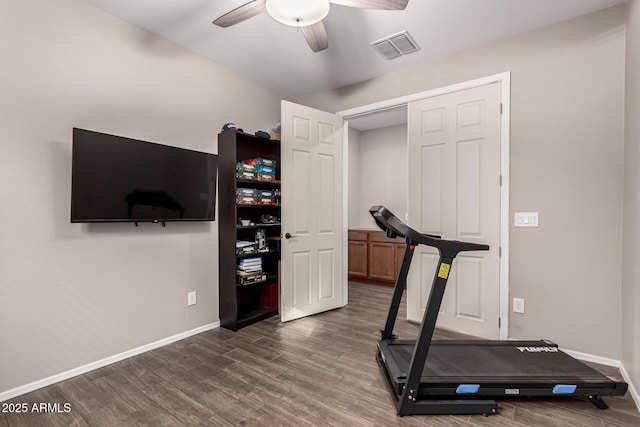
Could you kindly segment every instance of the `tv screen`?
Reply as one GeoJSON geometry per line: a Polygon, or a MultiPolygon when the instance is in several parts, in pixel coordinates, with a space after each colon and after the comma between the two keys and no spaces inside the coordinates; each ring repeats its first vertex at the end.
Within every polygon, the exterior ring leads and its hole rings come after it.
{"type": "Polygon", "coordinates": [[[73,128],[72,168],[71,223],[96,222],[154,222],[177,221],[211,221],[215,219],[217,156],[212,154],[148,142],[81,129],[73,128]]]}

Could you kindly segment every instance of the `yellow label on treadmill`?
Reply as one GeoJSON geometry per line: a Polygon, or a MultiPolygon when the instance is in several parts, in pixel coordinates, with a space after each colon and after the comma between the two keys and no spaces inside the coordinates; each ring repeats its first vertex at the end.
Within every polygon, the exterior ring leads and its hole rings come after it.
{"type": "Polygon", "coordinates": [[[451,265],[450,264],[442,263],[440,266],[439,272],[438,273],[438,277],[443,279],[447,279],[449,274],[451,265]]]}

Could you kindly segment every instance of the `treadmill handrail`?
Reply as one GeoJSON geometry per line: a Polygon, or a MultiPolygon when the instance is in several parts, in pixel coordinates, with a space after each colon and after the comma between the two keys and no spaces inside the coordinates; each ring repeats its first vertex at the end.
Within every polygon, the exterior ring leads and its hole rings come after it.
{"type": "Polygon", "coordinates": [[[450,256],[454,256],[458,253],[464,251],[489,250],[489,246],[485,244],[442,239],[438,236],[421,233],[413,229],[401,221],[390,211],[381,205],[371,207],[369,211],[379,227],[386,232],[389,237],[395,237],[394,235],[406,238],[408,243],[415,244],[421,244],[437,248],[442,253],[450,256]]]}

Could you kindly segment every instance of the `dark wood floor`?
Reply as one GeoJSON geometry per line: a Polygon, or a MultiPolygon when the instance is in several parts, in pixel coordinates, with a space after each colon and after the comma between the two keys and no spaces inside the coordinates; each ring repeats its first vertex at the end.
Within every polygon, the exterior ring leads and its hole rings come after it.
{"type": "MultiPolygon", "coordinates": [[[[521,426],[640,426],[640,416],[630,397],[605,398],[611,409],[602,411],[585,401],[570,399],[551,400],[523,399],[499,401],[499,414],[491,417],[473,416],[426,416],[397,417],[374,358],[376,342],[388,308],[392,288],[352,283],[349,290],[349,305],[341,309],[283,324],[275,317],[233,333],[223,329],[216,329],[13,399],[10,403],[59,403],[63,413],[65,403],[70,404],[69,413],[0,414],[0,426],[127,426],[131,425],[170,426],[194,425],[233,426],[480,426],[484,425],[521,426]]],[[[418,326],[400,320],[396,331],[401,337],[414,338],[418,326]]],[[[619,374],[614,368],[598,367],[608,374],[619,374]]],[[[437,339],[458,338],[441,331],[437,339]]],[[[404,306],[399,319],[406,318],[404,306]]]]}

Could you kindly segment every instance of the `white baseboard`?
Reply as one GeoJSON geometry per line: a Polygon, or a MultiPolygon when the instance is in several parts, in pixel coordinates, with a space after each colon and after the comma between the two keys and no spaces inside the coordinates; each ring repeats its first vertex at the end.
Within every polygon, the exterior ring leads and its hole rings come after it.
{"type": "Polygon", "coordinates": [[[618,360],[590,354],[566,349],[560,348],[562,351],[579,360],[591,362],[613,367],[619,368],[621,366],[621,362],[618,360]]]}
{"type": "Polygon", "coordinates": [[[634,400],[636,406],[640,411],[640,395],[638,394],[638,390],[634,385],[628,373],[624,367],[624,365],[620,364],[620,370],[624,380],[628,385],[628,392],[634,400]]]}
{"type": "Polygon", "coordinates": [[[220,327],[220,322],[218,321],[172,336],[138,347],[126,351],[67,371],[0,393],[0,402],[16,397],[65,380],[94,370],[146,352],[198,334],[204,332],[220,327]]]}

